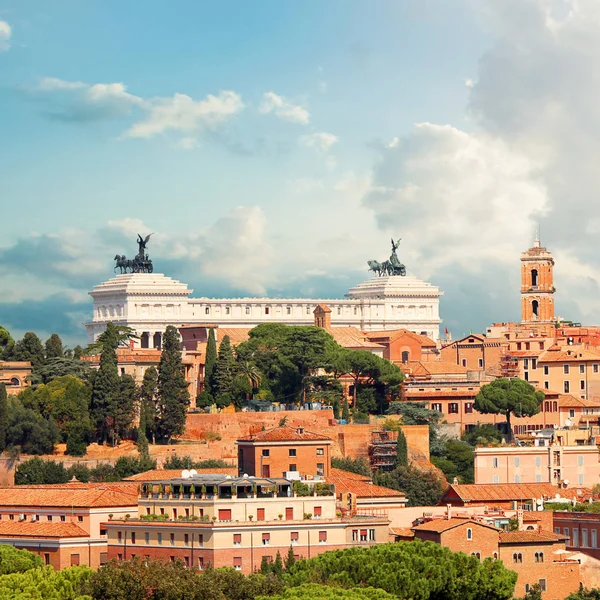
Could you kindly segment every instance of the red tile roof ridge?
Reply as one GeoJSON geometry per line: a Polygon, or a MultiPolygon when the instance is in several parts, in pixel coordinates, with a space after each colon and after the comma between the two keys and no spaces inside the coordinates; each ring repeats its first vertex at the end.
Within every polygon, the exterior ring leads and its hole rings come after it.
{"type": "Polygon", "coordinates": [[[90,538],[89,534],[75,523],[63,522],[22,521],[21,521],[0,521],[0,537],[19,537],[23,538],[28,537],[65,538],[90,538]]]}
{"type": "Polygon", "coordinates": [[[302,427],[291,427],[285,425],[276,427],[263,431],[238,439],[238,442],[259,442],[302,441],[319,441],[332,443],[332,439],[327,436],[307,431],[302,427]]]}
{"type": "Polygon", "coordinates": [[[556,542],[563,542],[569,539],[569,536],[554,533],[554,532],[545,531],[539,530],[517,531],[501,531],[500,534],[499,543],[523,543],[556,542]]]}
{"type": "Polygon", "coordinates": [[[345,493],[349,492],[354,493],[358,498],[377,497],[405,497],[405,493],[392,489],[377,485],[373,483],[371,477],[346,471],[332,467],[330,470],[330,475],[326,478],[327,482],[335,485],[336,493],[345,493]]]}
{"type": "Polygon", "coordinates": [[[443,517],[436,518],[411,528],[414,531],[431,531],[440,533],[456,527],[468,524],[473,524],[489,528],[497,531],[501,531],[497,528],[484,522],[483,522],[467,517],[459,517],[457,516],[449,518],[443,517]]]}

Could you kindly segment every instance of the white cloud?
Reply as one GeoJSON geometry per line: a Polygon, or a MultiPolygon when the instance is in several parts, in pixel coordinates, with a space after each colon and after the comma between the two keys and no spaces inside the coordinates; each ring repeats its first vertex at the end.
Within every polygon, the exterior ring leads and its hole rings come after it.
{"type": "Polygon", "coordinates": [[[89,87],[88,84],[81,82],[71,82],[52,77],[45,77],[41,79],[36,87],[37,90],[50,92],[53,91],[59,91],[72,90],[85,89],[89,87]]]}
{"type": "Polygon", "coordinates": [[[278,95],[273,92],[267,92],[263,94],[263,100],[259,107],[259,113],[266,114],[274,113],[279,119],[301,124],[308,124],[310,120],[310,115],[307,109],[299,105],[293,104],[283,97],[278,95]]]}
{"type": "Polygon", "coordinates": [[[195,149],[200,145],[197,139],[193,137],[184,137],[178,141],[177,145],[180,149],[187,150],[191,150],[195,149]]]}
{"type": "Polygon", "coordinates": [[[0,51],[6,51],[10,48],[10,44],[12,35],[12,29],[8,22],[0,20],[0,51]]]}
{"type": "Polygon", "coordinates": [[[301,136],[300,141],[302,145],[320,150],[326,152],[330,150],[332,146],[336,144],[339,140],[337,136],[331,133],[325,132],[316,132],[312,134],[301,136]]]}
{"type": "Polygon", "coordinates": [[[154,98],[146,101],[147,118],[135,124],[125,133],[130,137],[148,138],[169,131],[174,131],[185,133],[214,129],[233,116],[241,111],[244,107],[241,97],[237,93],[230,91],[221,91],[218,96],[208,95],[205,100],[196,101],[184,94],[176,94],[170,98],[154,98]]]}

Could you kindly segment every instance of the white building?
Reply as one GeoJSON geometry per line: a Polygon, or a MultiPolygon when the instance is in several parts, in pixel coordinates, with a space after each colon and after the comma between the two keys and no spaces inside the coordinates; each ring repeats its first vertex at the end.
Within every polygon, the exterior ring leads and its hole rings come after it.
{"type": "Polygon", "coordinates": [[[435,286],[411,276],[374,277],[350,289],[345,299],[269,298],[191,298],[192,290],[185,284],[159,273],[135,273],[119,275],[95,287],[89,292],[93,299],[93,320],[85,324],[89,342],[94,341],[110,321],[133,328],[140,338],[141,347],[160,347],[162,334],[167,325],[181,326],[186,325],[212,324],[223,327],[253,327],[261,323],[275,322],[293,325],[312,325],[314,321],[313,311],[318,304],[327,304],[331,309],[331,326],[354,326],[362,330],[386,330],[403,328],[429,337],[435,341],[439,340],[439,297],[444,294],[435,286]]]}

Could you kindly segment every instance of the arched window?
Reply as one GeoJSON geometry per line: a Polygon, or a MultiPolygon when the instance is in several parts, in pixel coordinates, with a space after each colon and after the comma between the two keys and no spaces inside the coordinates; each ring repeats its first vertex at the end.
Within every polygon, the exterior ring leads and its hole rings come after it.
{"type": "Polygon", "coordinates": [[[205,314],[208,314],[206,315],[210,314],[210,307],[206,307],[205,310],[205,314]]]}
{"type": "Polygon", "coordinates": [[[496,560],[498,559],[498,554],[499,553],[495,552],[493,554],[493,559],[496,560]]]}
{"type": "Polygon", "coordinates": [[[518,556],[518,563],[522,563],[523,561],[522,553],[518,553],[517,558],[518,556]]]}
{"type": "Polygon", "coordinates": [[[534,287],[538,286],[538,273],[537,269],[532,269],[531,272],[531,286],[534,287]]]}
{"type": "Polygon", "coordinates": [[[248,315],[250,314],[250,306],[246,306],[245,310],[245,314],[248,315]]]}
{"type": "Polygon", "coordinates": [[[533,300],[532,303],[532,311],[534,316],[537,317],[539,316],[539,303],[537,300],[533,300]]]}
{"type": "Polygon", "coordinates": [[[553,401],[553,412],[557,412],[558,410],[558,406],[557,401],[553,401]]]}
{"type": "Polygon", "coordinates": [[[16,387],[19,387],[21,384],[20,380],[16,377],[14,377],[10,379],[10,381],[9,385],[16,387]]]}
{"type": "Polygon", "coordinates": [[[471,528],[467,528],[467,540],[472,540],[473,536],[472,535],[472,530],[471,528]]]}
{"type": "Polygon", "coordinates": [[[270,307],[265,307],[265,315],[269,315],[270,311],[270,307]]]}
{"type": "Polygon", "coordinates": [[[402,351],[401,356],[402,364],[404,364],[408,363],[409,359],[409,352],[407,351],[402,351]]]}
{"type": "Polygon", "coordinates": [[[140,346],[145,349],[149,348],[149,333],[147,332],[143,332],[140,339],[140,346]]]}
{"type": "Polygon", "coordinates": [[[513,553],[513,563],[518,563],[518,555],[517,553],[513,553]]]}
{"type": "Polygon", "coordinates": [[[228,306],[226,306],[225,310],[225,314],[228,315],[230,314],[230,307],[228,306]]]}
{"type": "Polygon", "coordinates": [[[160,350],[162,347],[162,336],[161,332],[156,332],[153,337],[153,347],[160,350]]]}

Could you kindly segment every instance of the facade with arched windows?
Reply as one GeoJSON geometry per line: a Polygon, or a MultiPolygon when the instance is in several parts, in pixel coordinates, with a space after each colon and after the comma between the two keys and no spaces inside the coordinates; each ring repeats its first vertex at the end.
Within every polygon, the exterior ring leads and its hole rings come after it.
{"type": "Polygon", "coordinates": [[[540,245],[539,237],[537,235],[533,246],[521,255],[521,291],[522,313],[522,324],[549,323],[554,322],[554,295],[553,272],[554,260],[551,253],[545,248],[540,245]]]}
{"type": "Polygon", "coordinates": [[[435,286],[411,276],[374,277],[350,289],[344,298],[332,299],[284,298],[193,298],[191,289],[185,284],[159,273],[136,273],[119,275],[94,287],[90,294],[93,299],[93,318],[86,325],[88,341],[92,342],[103,332],[108,322],[131,327],[139,337],[135,345],[144,348],[161,348],[162,334],[167,326],[202,325],[206,324],[234,328],[250,328],[263,323],[280,323],[290,325],[312,325],[314,321],[314,309],[320,304],[326,304],[331,308],[331,327],[353,326],[363,331],[372,331],[404,329],[437,341],[439,337],[439,300],[443,293],[435,286]]]}

